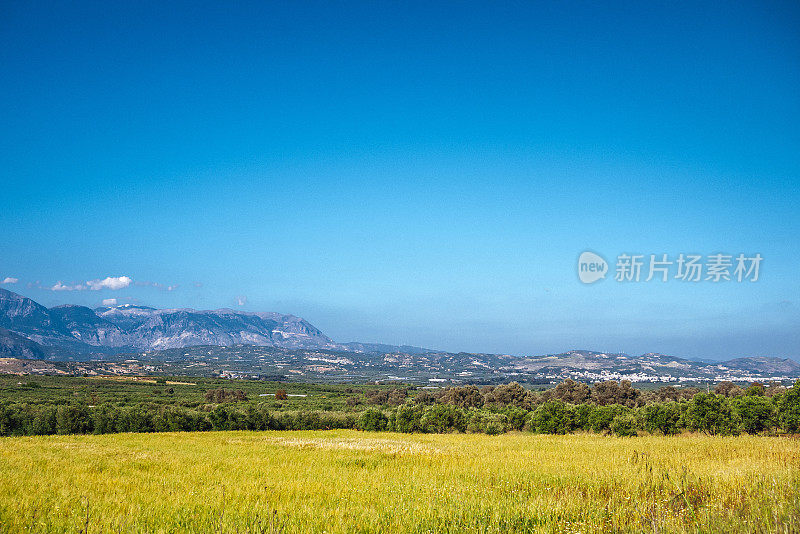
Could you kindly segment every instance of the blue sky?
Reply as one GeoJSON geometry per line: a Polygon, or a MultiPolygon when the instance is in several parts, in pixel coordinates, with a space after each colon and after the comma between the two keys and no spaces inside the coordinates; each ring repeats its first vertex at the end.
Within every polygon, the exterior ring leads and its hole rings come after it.
{"type": "Polygon", "coordinates": [[[713,358],[766,355],[800,358],[800,209],[800,9],[795,2],[675,3],[329,3],[80,3],[68,5],[11,1],[0,6],[0,181],[2,185],[0,281],[14,278],[1,286],[49,305],[76,303],[97,306],[106,298],[161,307],[232,308],[300,314],[335,339],[403,343],[452,350],[534,354],[581,348],[713,358]],[[619,283],[610,278],[588,286],[578,280],[575,261],[584,249],[601,253],[613,265],[618,254],[759,253],[764,257],[758,282],[619,283]],[[54,291],[53,286],[87,286],[86,281],[129,276],[127,287],[54,291]]]}

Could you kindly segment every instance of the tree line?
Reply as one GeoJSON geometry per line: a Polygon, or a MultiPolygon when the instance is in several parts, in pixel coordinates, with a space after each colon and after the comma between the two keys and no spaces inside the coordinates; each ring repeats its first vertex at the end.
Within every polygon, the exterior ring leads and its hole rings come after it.
{"type": "Polygon", "coordinates": [[[567,380],[553,388],[539,392],[527,390],[517,383],[479,388],[475,386],[449,387],[433,393],[424,390],[411,397],[407,388],[365,392],[365,402],[373,406],[359,413],[322,411],[272,412],[266,404],[237,405],[235,401],[247,399],[241,391],[210,390],[205,398],[216,403],[198,407],[141,403],[124,406],[109,405],[89,406],[85,404],[39,405],[16,403],[0,404],[0,435],[88,434],[93,433],[232,430],[315,430],[339,428],[380,431],[435,433],[466,432],[497,434],[515,430],[555,434],[583,431],[631,436],[644,432],[668,435],[688,430],[717,435],[795,433],[800,432],[800,380],[790,388],[773,385],[752,384],[746,389],[726,381],[717,385],[714,392],[668,386],[652,391],[642,391],[632,387],[630,382],[605,382],[589,385],[567,380]]]}

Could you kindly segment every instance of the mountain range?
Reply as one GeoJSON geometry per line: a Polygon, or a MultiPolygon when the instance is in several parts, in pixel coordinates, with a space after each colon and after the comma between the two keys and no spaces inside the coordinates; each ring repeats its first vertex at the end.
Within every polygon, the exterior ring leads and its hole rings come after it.
{"type": "Polygon", "coordinates": [[[741,358],[720,362],[690,360],[656,353],[635,356],[580,350],[551,355],[519,356],[467,353],[451,353],[410,346],[398,346],[373,343],[337,343],[301,317],[276,313],[253,313],[231,310],[158,309],[130,304],[92,309],[84,306],[66,305],[47,308],[28,298],[0,288],[0,357],[34,360],[67,361],[117,361],[154,362],[163,372],[184,373],[199,369],[207,373],[227,373],[231,376],[287,376],[311,380],[374,380],[412,378],[416,380],[483,381],[513,380],[547,382],[570,378],[586,381],[627,379],[640,382],[659,382],[705,380],[791,379],[800,377],[800,364],[792,360],[771,357],[741,358]]]}
{"type": "Polygon", "coordinates": [[[247,345],[271,347],[321,349],[360,351],[424,353],[428,350],[417,347],[362,343],[336,343],[304,319],[295,316],[276,313],[252,313],[226,309],[211,310],[177,309],[160,309],[129,304],[91,309],[85,306],[65,305],[47,308],[28,298],[10,291],[0,288],[0,355],[29,357],[56,356],[68,354],[110,354],[144,350],[160,350],[202,345],[224,346],[247,345]]]}

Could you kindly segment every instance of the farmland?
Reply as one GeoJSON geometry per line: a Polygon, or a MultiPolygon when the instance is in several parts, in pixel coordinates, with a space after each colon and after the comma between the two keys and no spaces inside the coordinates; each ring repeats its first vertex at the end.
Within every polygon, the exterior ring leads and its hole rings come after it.
{"type": "Polygon", "coordinates": [[[436,390],[399,386],[285,383],[194,377],[54,377],[0,376],[0,532],[560,532],[800,532],[800,386],[719,383],[713,393],[687,388],[634,389],[630,383],[608,381],[590,386],[568,380],[549,390],[527,390],[515,383],[480,388],[469,386],[436,390]]]}
{"type": "Polygon", "coordinates": [[[517,383],[481,387],[470,386],[429,389],[374,385],[322,385],[182,377],[5,377],[0,378],[0,436],[227,430],[309,430],[350,429],[412,433],[498,433],[523,430],[539,433],[561,434],[583,430],[626,437],[643,433],[670,435],[694,430],[713,435],[770,435],[797,434],[800,429],[800,381],[789,389],[777,383],[742,385],[721,381],[711,393],[692,388],[665,386],[655,390],[638,390],[626,381],[606,381],[590,385],[567,380],[546,391],[527,390],[517,383]]]}
{"type": "MultiPolygon", "coordinates": [[[[209,390],[218,388],[241,389],[254,402],[269,402],[271,409],[344,410],[346,398],[355,395],[352,386],[310,384],[286,382],[268,382],[249,380],[230,380],[196,377],[155,377],[151,376],[125,377],[20,376],[16,375],[0,375],[0,402],[24,402],[38,405],[76,402],[92,405],[104,404],[127,405],[142,403],[162,405],[178,405],[195,407],[205,402],[204,395],[209,390]],[[279,407],[274,406],[272,395],[278,389],[284,389],[291,396],[291,401],[279,407]]],[[[371,385],[369,389],[381,389],[382,386],[371,385]]]]}
{"type": "Polygon", "coordinates": [[[20,437],[0,438],[0,523],[4,532],[458,532],[466,530],[485,532],[657,532],[797,532],[800,527],[800,441],[789,437],[679,435],[621,438],[582,433],[560,436],[511,433],[495,436],[479,434],[402,434],[339,431],[170,433],[20,437]]]}

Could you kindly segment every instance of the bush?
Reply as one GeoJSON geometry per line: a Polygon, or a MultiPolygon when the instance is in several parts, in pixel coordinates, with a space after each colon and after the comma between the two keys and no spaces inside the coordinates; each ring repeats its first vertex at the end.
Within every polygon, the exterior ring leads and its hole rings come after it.
{"type": "Polygon", "coordinates": [[[386,430],[389,420],[381,410],[375,409],[369,409],[361,414],[356,425],[357,429],[365,431],[381,431],[386,430]]]}
{"type": "Polygon", "coordinates": [[[724,396],[733,396],[730,394],[740,388],[732,382],[728,381],[722,381],[716,385],[713,393],[724,396]]]}
{"type": "Polygon", "coordinates": [[[80,405],[61,405],[56,410],[56,432],[59,434],[83,434],[89,432],[91,428],[89,413],[87,407],[80,405]]]}
{"type": "MultiPolygon", "coordinates": [[[[413,397],[413,401],[418,404],[429,405],[435,404],[437,400],[436,396],[427,391],[422,391],[413,397]]],[[[482,397],[481,399],[481,405],[482,403],[482,397]]]]}
{"type": "Polygon", "coordinates": [[[797,433],[800,429],[800,379],[795,384],[780,396],[777,403],[780,423],[787,432],[792,433],[797,433]]]}
{"type": "Polygon", "coordinates": [[[634,413],[629,412],[616,415],[610,424],[610,431],[617,436],[628,437],[637,436],[637,430],[638,424],[634,413]]]}
{"type": "Polygon", "coordinates": [[[56,413],[57,413],[56,407],[50,406],[45,406],[38,411],[33,419],[29,433],[35,435],[50,435],[56,433],[57,421],[56,413]]]}
{"type": "Polygon", "coordinates": [[[732,406],[739,417],[741,421],[741,426],[742,430],[750,434],[754,434],[772,429],[777,425],[778,419],[778,411],[771,398],[757,395],[746,395],[732,400],[732,406]]]}
{"type": "MultiPolygon", "coordinates": [[[[213,389],[206,396],[216,402],[195,410],[197,403],[165,404],[146,402],[121,406],[104,403],[94,407],[76,402],[61,405],[53,404],[0,403],[0,435],[31,435],[167,431],[254,430],[354,428],[373,431],[390,430],[401,432],[475,432],[495,434],[523,428],[535,432],[561,434],[579,429],[633,436],[640,429],[653,433],[674,434],[683,428],[713,434],[727,434],[772,432],[779,428],[791,433],[800,432],[800,380],[793,387],[786,389],[773,384],[763,390],[757,383],[750,387],[747,395],[734,395],[735,388],[723,383],[718,390],[728,395],[678,391],[674,388],[663,388],[655,393],[666,398],[693,397],[689,400],[653,403],[634,409],[618,404],[598,405],[588,402],[576,406],[557,399],[546,400],[532,412],[516,404],[531,400],[531,394],[518,384],[478,389],[473,387],[449,388],[435,398],[424,390],[411,400],[386,413],[375,408],[362,412],[337,412],[330,402],[321,403],[322,412],[270,412],[268,408],[283,406],[280,402],[237,404],[230,403],[245,396],[240,390],[213,389]],[[457,405],[481,404],[476,400],[476,392],[488,402],[482,407],[461,408],[457,405]]],[[[374,389],[368,397],[395,401],[407,395],[407,389],[374,389]]],[[[621,393],[630,400],[626,385],[611,383],[595,392],[621,393]]],[[[565,396],[583,390],[578,383],[565,383],[561,391],[565,396]]],[[[277,396],[285,395],[285,390],[278,390],[277,396]]]]}
{"type": "Polygon", "coordinates": [[[247,420],[244,414],[232,407],[220,405],[214,408],[208,415],[213,430],[243,430],[247,429],[247,420]]]}
{"type": "Polygon", "coordinates": [[[599,405],[603,406],[615,404],[619,404],[630,408],[637,407],[642,392],[632,387],[631,382],[627,380],[622,380],[621,382],[609,381],[595,383],[592,387],[591,397],[592,401],[599,405]]]}
{"type": "Polygon", "coordinates": [[[509,429],[508,417],[500,413],[494,413],[477,410],[471,410],[467,415],[467,422],[466,431],[473,433],[482,433],[490,435],[496,435],[507,432],[509,429]]]}
{"type": "Polygon", "coordinates": [[[765,388],[763,384],[756,382],[754,382],[745,390],[744,395],[751,396],[765,396],[765,388]]]}
{"type": "Polygon", "coordinates": [[[369,390],[365,392],[366,399],[368,404],[379,405],[385,405],[398,406],[404,403],[406,398],[408,397],[408,389],[404,388],[396,388],[392,389],[387,389],[369,390]]]}
{"type": "Polygon", "coordinates": [[[544,396],[546,400],[560,400],[564,402],[576,405],[581,404],[587,401],[591,395],[591,391],[588,385],[570,379],[566,379],[555,387],[544,392],[544,396]]]}
{"type": "Polygon", "coordinates": [[[439,398],[439,402],[456,406],[462,408],[480,408],[484,403],[484,399],[477,387],[473,385],[459,387],[450,387],[446,388],[439,398]]]}
{"type": "Polygon", "coordinates": [[[611,431],[611,424],[615,418],[619,415],[627,413],[630,410],[624,406],[617,404],[611,404],[613,405],[599,406],[594,406],[592,411],[589,415],[589,429],[598,433],[611,431]]]}
{"type": "Polygon", "coordinates": [[[95,408],[92,413],[92,418],[93,434],[105,434],[117,432],[118,425],[117,410],[112,406],[102,405],[95,408]]]}
{"type": "Polygon", "coordinates": [[[409,433],[422,431],[421,420],[425,407],[421,405],[407,404],[397,407],[393,415],[392,422],[392,430],[399,432],[409,433]]]}
{"type": "Polygon", "coordinates": [[[463,411],[455,406],[438,404],[426,407],[424,412],[420,420],[420,427],[423,432],[430,433],[443,433],[453,431],[464,432],[466,429],[466,419],[463,411]]]}
{"type": "Polygon", "coordinates": [[[506,416],[510,430],[522,430],[526,423],[527,417],[530,412],[528,410],[514,406],[508,406],[498,411],[506,416]]]}
{"type": "Polygon", "coordinates": [[[574,406],[573,413],[573,428],[577,430],[591,430],[591,418],[596,406],[586,403],[574,406]]]}
{"type": "Polygon", "coordinates": [[[247,395],[241,390],[226,390],[222,388],[207,391],[204,396],[206,402],[220,403],[228,402],[247,401],[247,395]]]}
{"type": "Polygon", "coordinates": [[[530,430],[538,433],[563,434],[570,432],[573,428],[573,418],[574,416],[572,407],[561,401],[555,400],[545,402],[541,405],[531,414],[528,426],[530,430]]]}
{"type": "Polygon", "coordinates": [[[485,404],[497,406],[503,406],[512,405],[529,409],[531,406],[531,399],[528,391],[523,388],[519,383],[515,382],[494,387],[487,387],[482,390],[485,404]]]}
{"type": "Polygon", "coordinates": [[[699,393],[688,403],[684,416],[685,427],[714,435],[737,435],[740,431],[741,418],[731,407],[730,401],[726,397],[710,393],[699,393]]]}
{"type": "Polygon", "coordinates": [[[277,429],[277,424],[275,420],[267,409],[265,405],[261,405],[255,406],[251,405],[247,407],[245,414],[245,423],[247,430],[268,430],[277,429]]]}
{"type": "Polygon", "coordinates": [[[20,419],[17,410],[14,406],[0,406],[0,435],[5,436],[9,436],[20,433],[21,429],[20,419]]]}
{"type": "Polygon", "coordinates": [[[648,405],[642,411],[643,426],[646,431],[653,433],[657,431],[665,435],[672,435],[677,433],[680,427],[681,413],[681,408],[679,403],[672,401],[664,403],[648,405]]]}

